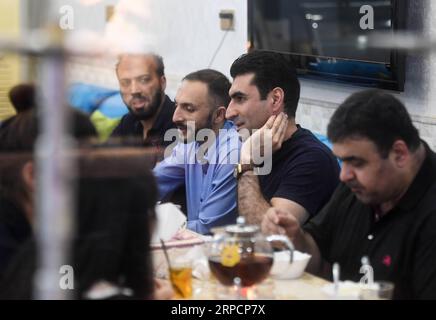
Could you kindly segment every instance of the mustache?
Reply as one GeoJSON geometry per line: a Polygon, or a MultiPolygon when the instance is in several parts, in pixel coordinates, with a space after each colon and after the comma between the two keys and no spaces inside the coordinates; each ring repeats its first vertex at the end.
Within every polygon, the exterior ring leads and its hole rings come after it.
{"type": "Polygon", "coordinates": [[[139,93],[134,93],[136,94],[132,94],[132,100],[134,99],[143,100],[147,100],[147,98],[143,96],[143,95],[139,93]]]}
{"type": "Polygon", "coordinates": [[[185,123],[179,122],[175,122],[176,127],[180,129],[187,130],[188,128],[188,127],[185,123]]]}
{"type": "Polygon", "coordinates": [[[240,118],[239,116],[237,116],[233,117],[232,119],[229,119],[235,124],[244,122],[240,119],[240,118]]]}
{"type": "Polygon", "coordinates": [[[346,183],[347,187],[349,187],[351,189],[361,189],[361,185],[356,181],[350,181],[352,182],[348,182],[346,183]]]}

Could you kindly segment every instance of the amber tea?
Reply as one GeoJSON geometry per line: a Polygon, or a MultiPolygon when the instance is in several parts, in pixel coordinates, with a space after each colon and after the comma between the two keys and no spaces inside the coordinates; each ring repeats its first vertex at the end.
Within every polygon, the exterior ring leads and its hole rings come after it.
{"type": "Polygon", "coordinates": [[[172,284],[175,294],[175,298],[180,299],[180,298],[184,299],[192,297],[192,267],[172,267],[170,270],[170,280],[172,284]]]}
{"type": "Polygon", "coordinates": [[[243,287],[251,286],[264,280],[268,275],[273,263],[273,259],[271,256],[255,254],[245,257],[233,266],[224,266],[221,262],[221,256],[214,256],[209,258],[209,264],[211,271],[219,281],[221,283],[228,286],[233,285],[234,278],[238,276],[241,280],[241,283],[243,287]]]}

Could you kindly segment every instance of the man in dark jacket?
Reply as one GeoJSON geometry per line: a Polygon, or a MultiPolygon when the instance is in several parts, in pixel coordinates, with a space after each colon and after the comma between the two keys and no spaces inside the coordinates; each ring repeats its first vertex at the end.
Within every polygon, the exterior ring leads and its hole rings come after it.
{"type": "Polygon", "coordinates": [[[165,94],[166,82],[162,57],[155,54],[150,53],[148,54],[122,54],[116,67],[116,71],[120,87],[121,96],[129,111],[123,118],[112,134],[112,137],[122,137],[125,143],[127,138],[134,142],[138,142],[147,146],[164,146],[169,145],[172,141],[165,141],[164,136],[167,130],[175,127],[172,121],[172,117],[175,109],[174,104],[165,94]]]}

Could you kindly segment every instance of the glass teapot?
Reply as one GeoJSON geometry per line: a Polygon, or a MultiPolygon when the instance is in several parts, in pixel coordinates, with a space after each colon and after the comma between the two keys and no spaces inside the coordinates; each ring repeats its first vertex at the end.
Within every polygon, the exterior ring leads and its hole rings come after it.
{"type": "Polygon", "coordinates": [[[236,225],[230,225],[224,228],[224,232],[217,233],[209,244],[207,253],[209,265],[211,271],[220,283],[226,286],[236,285],[240,287],[248,287],[261,282],[268,277],[271,268],[273,264],[273,251],[272,242],[282,242],[289,249],[292,263],[294,247],[290,240],[285,236],[277,235],[265,236],[260,232],[260,228],[255,225],[246,225],[244,217],[238,217],[236,225]]]}

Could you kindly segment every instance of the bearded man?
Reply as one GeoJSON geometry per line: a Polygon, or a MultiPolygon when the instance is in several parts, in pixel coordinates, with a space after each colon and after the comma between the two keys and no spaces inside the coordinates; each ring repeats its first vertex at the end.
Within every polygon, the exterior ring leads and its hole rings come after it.
{"type": "Polygon", "coordinates": [[[129,113],[124,116],[119,124],[112,133],[112,137],[132,138],[143,142],[144,146],[166,146],[172,142],[164,140],[165,132],[175,127],[172,118],[175,108],[174,104],[165,93],[166,85],[166,78],[164,72],[164,65],[162,57],[152,53],[147,54],[129,54],[121,55],[116,67],[116,71],[119,83],[121,95],[124,102],[129,110],[129,113]]]}

